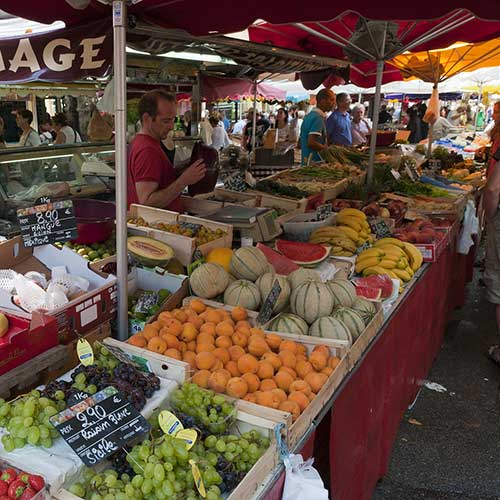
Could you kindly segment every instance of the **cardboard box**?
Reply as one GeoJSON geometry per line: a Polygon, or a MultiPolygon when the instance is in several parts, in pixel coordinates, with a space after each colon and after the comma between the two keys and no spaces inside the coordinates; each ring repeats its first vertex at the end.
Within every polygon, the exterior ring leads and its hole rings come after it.
{"type": "Polygon", "coordinates": [[[18,317],[4,311],[9,321],[9,331],[4,337],[0,338],[0,376],[48,350],[58,345],[57,323],[54,317],[37,313],[33,313],[31,319],[18,317]]]}
{"type": "MultiPolygon", "coordinates": [[[[88,262],[76,253],[66,247],[59,249],[52,245],[46,245],[32,249],[28,249],[23,246],[21,237],[19,236],[0,244],[0,258],[1,266],[5,269],[12,269],[17,272],[23,274],[29,271],[37,271],[43,274],[49,279],[51,275],[51,268],[59,266],[65,266],[68,273],[84,278],[90,282],[89,291],[65,305],[50,312],[50,316],[56,317],[57,327],[60,343],[67,344],[76,338],[76,332],[83,334],[95,328],[103,322],[111,319],[115,316],[117,304],[117,291],[116,280],[115,276],[102,277],[91,269],[88,262]]],[[[12,314],[31,319],[32,315],[15,304],[10,293],[0,290],[0,309],[8,311],[12,314]]]]}
{"type": "Polygon", "coordinates": [[[155,223],[162,222],[168,224],[175,224],[183,222],[198,224],[213,230],[221,229],[225,233],[222,237],[204,244],[197,247],[195,238],[193,238],[148,227],[139,226],[129,223],[128,227],[134,230],[134,234],[141,234],[161,241],[172,247],[176,258],[180,261],[182,265],[187,266],[191,263],[194,251],[198,249],[203,255],[207,255],[212,249],[222,247],[232,247],[233,227],[230,225],[190,216],[181,215],[175,212],[140,205],[132,204],[130,207],[129,217],[137,218],[141,217],[148,223],[155,223]]]}

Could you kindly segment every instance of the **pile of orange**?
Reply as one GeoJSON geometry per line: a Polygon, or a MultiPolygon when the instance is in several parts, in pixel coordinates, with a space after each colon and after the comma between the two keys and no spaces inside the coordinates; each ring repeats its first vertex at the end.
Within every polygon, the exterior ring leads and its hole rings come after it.
{"type": "Polygon", "coordinates": [[[146,326],[143,332],[134,335],[127,341],[131,344],[188,363],[194,371],[192,380],[199,386],[265,406],[291,413],[294,420],[303,412],[328,379],[340,360],[331,354],[327,346],[318,344],[309,355],[304,345],[291,340],[286,340],[276,334],[266,334],[262,329],[253,327],[248,321],[247,310],[235,306],[231,311],[209,307],[200,300],[196,299],[180,309],[161,313],[156,321],[146,326]]]}

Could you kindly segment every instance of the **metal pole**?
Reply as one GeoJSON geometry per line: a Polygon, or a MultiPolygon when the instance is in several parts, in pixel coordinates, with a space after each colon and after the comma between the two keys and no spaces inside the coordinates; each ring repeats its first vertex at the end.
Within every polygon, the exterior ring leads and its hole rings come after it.
{"type": "Polygon", "coordinates": [[[126,35],[127,9],[125,0],[113,0],[114,54],[114,70],[115,92],[114,100],[115,112],[115,145],[116,207],[117,280],[118,290],[118,330],[117,335],[119,340],[126,340],[128,336],[128,292],[127,288],[128,280],[127,231],[127,149],[126,134],[127,122],[126,111],[127,107],[126,96],[126,35]]]}
{"type": "Polygon", "coordinates": [[[373,114],[373,120],[370,147],[370,153],[367,180],[368,184],[371,184],[373,177],[374,164],[376,145],[379,116],[381,97],[381,90],[384,65],[384,60],[377,60],[377,66],[376,83],[375,92],[373,114]]]}
{"type": "Polygon", "coordinates": [[[256,134],[256,124],[257,118],[256,120],[257,114],[256,106],[257,96],[257,80],[254,81],[253,96],[253,111],[254,109],[253,117],[252,138],[252,153],[255,159],[256,134]]]}

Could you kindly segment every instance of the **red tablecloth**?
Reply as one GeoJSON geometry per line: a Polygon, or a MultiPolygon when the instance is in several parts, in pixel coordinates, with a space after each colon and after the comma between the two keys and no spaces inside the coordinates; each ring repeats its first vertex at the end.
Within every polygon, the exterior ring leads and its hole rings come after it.
{"type": "MultiPolygon", "coordinates": [[[[470,272],[470,258],[456,254],[454,244],[441,255],[437,262],[430,266],[388,323],[335,401],[331,415],[330,429],[321,426],[316,433],[314,454],[318,468],[329,467],[332,499],[336,500],[370,500],[377,481],[386,474],[392,448],[401,419],[415,397],[433,362],[440,349],[446,324],[452,310],[464,303],[466,281],[470,272]],[[329,451],[329,463],[326,455],[324,451],[329,451]],[[329,441],[329,449],[324,445],[329,441]]],[[[283,485],[283,475],[266,498],[276,500],[280,498],[283,485]]]]}

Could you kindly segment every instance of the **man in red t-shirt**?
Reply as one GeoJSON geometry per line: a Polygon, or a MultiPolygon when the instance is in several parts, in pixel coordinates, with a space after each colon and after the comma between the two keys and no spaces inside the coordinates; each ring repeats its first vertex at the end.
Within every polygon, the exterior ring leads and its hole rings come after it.
{"type": "Polygon", "coordinates": [[[176,114],[176,103],[173,95],[163,91],[155,90],[144,94],[138,103],[138,107],[141,123],[141,130],[135,137],[130,146],[128,162],[128,184],[127,188],[128,204],[136,203],[170,210],[178,212],[182,211],[180,196],[184,188],[203,179],[206,170],[203,160],[196,161],[177,178],[172,164],[167,157],[161,146],[161,142],[174,127],[174,122],[176,114]]]}

